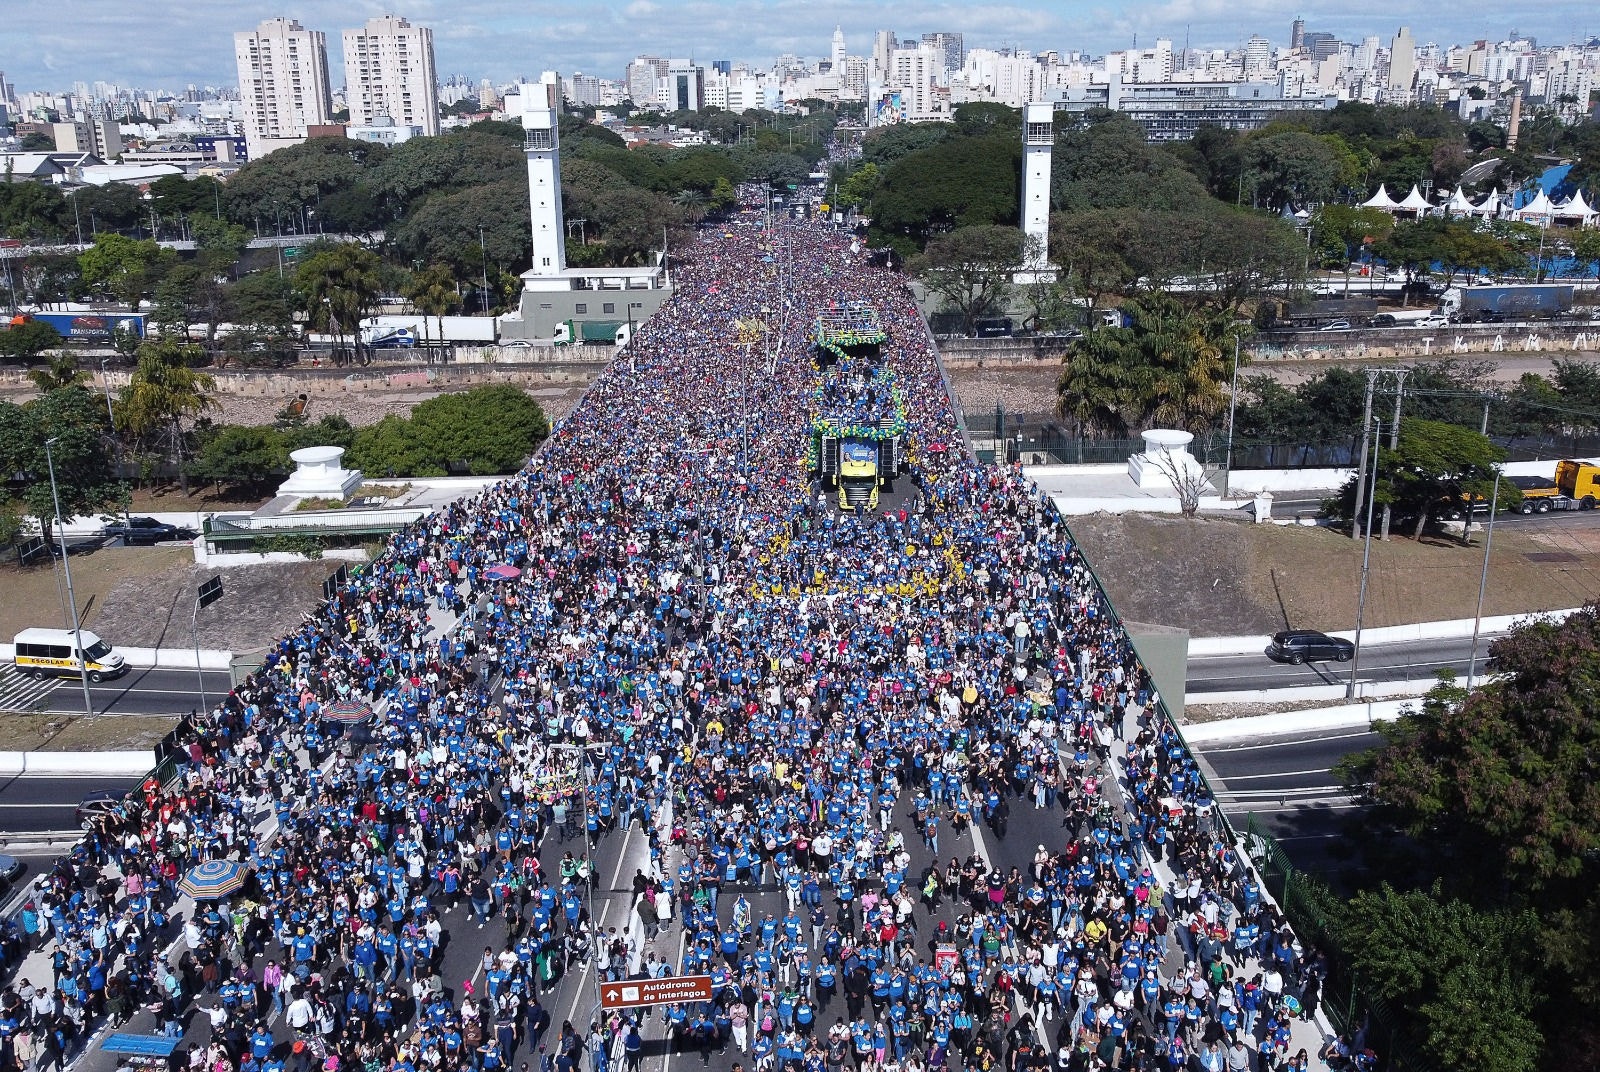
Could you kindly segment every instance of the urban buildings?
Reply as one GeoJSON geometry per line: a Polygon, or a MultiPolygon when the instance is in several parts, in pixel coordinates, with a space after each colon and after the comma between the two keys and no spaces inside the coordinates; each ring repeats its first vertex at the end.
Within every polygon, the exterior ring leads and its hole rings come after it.
{"type": "Polygon", "coordinates": [[[236,33],[234,39],[248,156],[252,159],[306,139],[309,128],[330,122],[332,93],[327,65],[325,33],[303,28],[297,20],[273,18],[262,21],[255,30],[236,33]]]}
{"type": "Polygon", "coordinates": [[[393,126],[418,128],[425,137],[439,134],[439,101],[432,29],[411,24],[404,18],[386,15],[369,19],[361,28],[342,31],[349,122],[356,127],[372,127],[378,119],[390,119],[393,126]]]}

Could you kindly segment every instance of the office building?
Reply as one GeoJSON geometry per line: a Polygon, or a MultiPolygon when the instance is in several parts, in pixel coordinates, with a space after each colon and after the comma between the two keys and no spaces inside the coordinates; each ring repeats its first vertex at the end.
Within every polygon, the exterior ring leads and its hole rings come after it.
{"type": "Polygon", "coordinates": [[[943,68],[946,75],[950,74],[961,69],[965,61],[964,39],[962,33],[946,32],[922,33],[921,43],[942,50],[944,59],[943,68]]]}
{"type": "Polygon", "coordinates": [[[371,128],[380,117],[392,120],[394,126],[419,128],[426,137],[439,133],[439,104],[432,29],[412,25],[404,18],[386,15],[369,19],[362,28],[342,31],[347,100],[351,125],[371,128]]]}
{"type": "Polygon", "coordinates": [[[657,81],[667,76],[668,60],[650,56],[640,56],[629,64],[624,76],[626,96],[636,107],[641,109],[653,107],[656,101],[657,81]]]}
{"type": "Polygon", "coordinates": [[[1391,42],[1388,84],[1389,101],[1393,103],[1408,103],[1411,99],[1416,69],[1416,46],[1408,27],[1401,27],[1391,42]]]}
{"type": "Polygon", "coordinates": [[[1150,141],[1187,141],[1204,125],[1244,131],[1259,129],[1280,114],[1293,111],[1330,110],[1338,103],[1334,95],[1303,97],[1287,96],[1281,82],[1181,82],[1162,84],[1134,84],[1114,75],[1108,82],[1074,84],[1052,88],[1050,99],[1057,111],[1080,114],[1102,108],[1120,112],[1142,125],[1150,141]]]}
{"type": "Polygon", "coordinates": [[[705,69],[686,59],[673,59],[668,62],[668,68],[665,76],[657,80],[655,99],[657,106],[664,111],[699,111],[705,108],[705,69]]]}
{"type": "Polygon", "coordinates": [[[55,148],[58,153],[90,153],[108,163],[116,160],[125,151],[118,122],[110,119],[88,119],[68,122],[53,123],[51,127],[55,142],[55,148]]]}
{"type": "Polygon", "coordinates": [[[244,112],[244,131],[250,160],[258,159],[274,150],[304,141],[309,127],[329,123],[331,94],[327,65],[325,33],[304,29],[297,21],[280,17],[263,21],[255,30],[234,34],[237,69],[244,112]]]}

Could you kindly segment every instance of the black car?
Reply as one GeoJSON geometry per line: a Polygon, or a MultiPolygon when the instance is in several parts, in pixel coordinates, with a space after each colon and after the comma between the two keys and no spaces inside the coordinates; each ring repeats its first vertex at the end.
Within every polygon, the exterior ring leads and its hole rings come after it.
{"type": "Polygon", "coordinates": [[[193,531],[148,517],[129,517],[108,523],[103,530],[103,535],[110,538],[120,538],[125,545],[150,544],[193,537],[193,531]]]}
{"type": "Polygon", "coordinates": [[[1349,640],[1333,637],[1321,632],[1312,630],[1291,630],[1275,633],[1266,651],[1267,656],[1275,661],[1295,664],[1332,659],[1340,662],[1349,661],[1354,656],[1354,644],[1349,640]]]}
{"type": "Polygon", "coordinates": [[[129,791],[124,789],[96,790],[85,796],[76,807],[75,820],[81,827],[88,828],[92,820],[101,816],[121,816],[129,796],[129,791]]]}

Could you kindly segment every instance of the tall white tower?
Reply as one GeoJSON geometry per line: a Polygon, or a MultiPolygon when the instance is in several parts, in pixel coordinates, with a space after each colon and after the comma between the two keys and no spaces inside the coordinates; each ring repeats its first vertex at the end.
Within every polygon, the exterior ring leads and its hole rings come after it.
{"type": "Polygon", "coordinates": [[[1027,247],[1024,255],[1026,271],[1035,275],[1048,274],[1050,270],[1048,246],[1050,206],[1051,160],[1054,140],[1053,123],[1053,104],[1025,104],[1023,111],[1023,129],[1024,147],[1021,216],[1023,231],[1027,247]]]}
{"type": "Polygon", "coordinates": [[[538,276],[558,276],[565,270],[564,231],[559,162],[559,113],[561,101],[561,81],[557,72],[543,72],[540,83],[525,83],[520,88],[530,195],[532,243],[532,274],[538,276]]]}
{"type": "Polygon", "coordinates": [[[846,56],[846,45],[841,26],[836,25],[831,42],[831,57],[832,69],[836,74],[841,72],[846,56]]]}

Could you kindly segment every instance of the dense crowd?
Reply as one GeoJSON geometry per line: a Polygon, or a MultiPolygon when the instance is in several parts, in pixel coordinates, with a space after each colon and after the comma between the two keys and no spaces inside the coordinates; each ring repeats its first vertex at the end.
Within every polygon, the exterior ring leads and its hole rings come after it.
{"type": "Polygon", "coordinates": [[[1050,503],[1015,469],[978,466],[968,454],[928,336],[904,284],[817,223],[778,221],[780,244],[753,211],[702,237],[676,272],[676,291],[522,472],[404,532],[315,619],[275,644],[263,669],[200,720],[177,780],[145,786],[45,880],[22,918],[27,946],[53,949],[52,979],[17,980],[0,995],[0,1068],[55,1063],[96,1017],[124,1023],[143,1004],[174,1037],[197,998],[212,1026],[204,1041],[177,1051],[195,1072],[423,1072],[637,1068],[651,1028],[639,1014],[557,1024],[541,1000],[580,961],[606,978],[703,972],[713,976],[714,1000],[660,1011],[676,1046],[733,1049],[755,1070],[919,1072],[943,1068],[1281,1069],[1310,1067],[1289,1045],[1289,1018],[1314,1008],[1321,962],[1301,951],[1227,843],[1192,759],[1154,706],[1143,670],[1050,503]],[[898,506],[858,517],[831,510],[805,466],[818,391],[877,412],[881,365],[904,401],[911,455],[898,506]],[[806,332],[818,313],[863,300],[875,308],[889,339],[825,381],[806,332]],[[604,929],[588,915],[598,844],[629,827],[645,835],[626,920],[604,929]],[[247,862],[253,878],[243,892],[172,915],[186,869],[213,858],[247,862]],[[489,935],[474,981],[441,978],[447,917],[459,942],[489,935]],[[1008,839],[1016,808],[1050,813],[1060,834],[1031,854],[1008,839]],[[330,716],[338,703],[371,703],[380,715],[354,729],[330,716]],[[473,628],[441,632],[429,615],[472,614],[473,628]],[[754,347],[734,325],[761,319],[769,334],[754,347]],[[764,890],[781,894],[780,911],[759,910],[764,890]],[[294,1038],[286,1047],[270,1030],[280,1016],[294,1038]],[[180,955],[162,952],[181,925],[180,955]]]}

